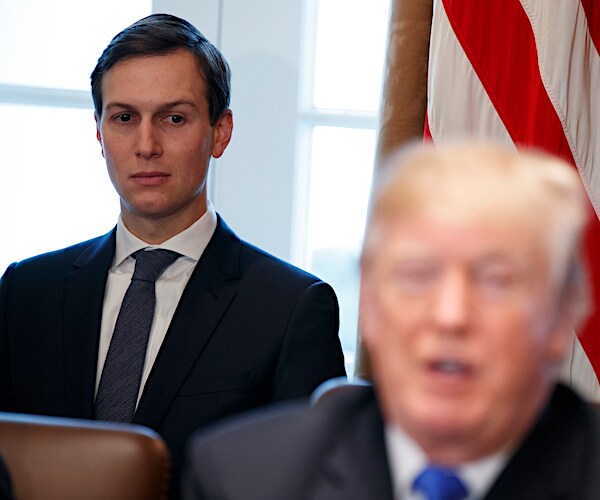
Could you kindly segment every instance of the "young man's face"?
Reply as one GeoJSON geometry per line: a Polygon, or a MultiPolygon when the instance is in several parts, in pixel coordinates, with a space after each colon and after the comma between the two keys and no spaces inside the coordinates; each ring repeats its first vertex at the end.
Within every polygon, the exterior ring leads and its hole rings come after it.
{"type": "Polygon", "coordinates": [[[170,236],[186,228],[201,216],[206,209],[206,181],[210,157],[220,157],[231,138],[232,126],[231,112],[227,111],[213,127],[210,122],[204,81],[199,72],[195,57],[184,49],[165,55],[133,58],[116,63],[103,77],[101,90],[103,106],[101,119],[97,117],[97,134],[113,185],[120,196],[122,217],[126,225],[134,234],[143,237],[143,229],[157,224],[166,229],[170,236]]]}
{"type": "Polygon", "coordinates": [[[361,294],[362,334],[372,360],[376,385],[386,419],[403,427],[425,450],[433,460],[450,463],[476,459],[509,445],[532,425],[552,385],[551,369],[563,355],[567,335],[554,322],[557,315],[555,296],[548,278],[548,252],[539,233],[526,224],[481,220],[462,223],[421,215],[402,219],[384,226],[371,262],[363,272],[361,294]]]}

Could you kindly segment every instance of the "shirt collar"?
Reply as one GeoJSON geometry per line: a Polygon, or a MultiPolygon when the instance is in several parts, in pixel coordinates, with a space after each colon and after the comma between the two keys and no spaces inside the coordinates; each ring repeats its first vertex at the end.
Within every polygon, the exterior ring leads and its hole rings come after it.
{"type": "MultiPolygon", "coordinates": [[[[394,491],[398,498],[409,498],[413,482],[416,477],[428,463],[426,456],[417,443],[399,426],[385,424],[385,439],[386,447],[394,491]]],[[[505,449],[476,461],[466,463],[458,467],[455,471],[467,486],[469,493],[469,498],[483,498],[489,490],[505,466],[510,456],[510,450],[505,449]]]]}
{"type": "Polygon", "coordinates": [[[395,425],[385,424],[385,440],[386,448],[392,481],[395,494],[394,498],[405,498],[410,497],[410,493],[414,479],[427,464],[426,456],[417,444],[399,426],[395,425]]]}
{"type": "Polygon", "coordinates": [[[197,262],[200,258],[207,246],[216,228],[217,222],[217,215],[212,203],[208,200],[206,212],[200,218],[187,228],[159,245],[152,245],[135,236],[128,230],[120,215],[117,225],[115,255],[113,262],[113,267],[118,267],[133,253],[144,248],[160,248],[174,251],[197,262]]]}

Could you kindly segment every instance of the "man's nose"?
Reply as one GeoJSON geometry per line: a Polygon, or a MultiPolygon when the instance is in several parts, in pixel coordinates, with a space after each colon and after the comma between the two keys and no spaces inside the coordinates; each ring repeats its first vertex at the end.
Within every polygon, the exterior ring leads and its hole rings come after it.
{"type": "Polygon", "coordinates": [[[470,312],[470,288],[468,275],[463,271],[455,269],[446,272],[440,281],[433,298],[432,311],[433,317],[437,327],[444,331],[460,333],[465,330],[468,324],[470,312]]]}
{"type": "Polygon", "coordinates": [[[151,120],[142,120],[138,129],[135,155],[144,158],[149,159],[155,156],[159,156],[162,152],[159,137],[159,132],[151,120]]]}

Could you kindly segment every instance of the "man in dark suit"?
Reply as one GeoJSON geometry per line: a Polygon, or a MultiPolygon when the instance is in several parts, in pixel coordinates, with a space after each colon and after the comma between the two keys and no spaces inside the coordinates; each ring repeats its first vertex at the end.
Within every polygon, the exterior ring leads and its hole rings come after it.
{"type": "Polygon", "coordinates": [[[191,439],[184,485],[185,498],[230,500],[383,499],[596,499],[600,493],[600,415],[568,388],[557,382],[559,365],[573,333],[587,313],[588,295],[580,242],[586,221],[587,202],[576,171],[560,160],[535,152],[520,153],[492,145],[459,144],[436,147],[423,145],[394,156],[375,189],[361,260],[361,335],[372,362],[373,384],[342,384],[319,393],[313,404],[286,405],[233,418],[191,439]]]}
{"type": "Polygon", "coordinates": [[[316,278],[238,239],[207,200],[206,181],[210,157],[220,157],[229,143],[233,125],[229,104],[230,76],[227,61],[190,23],[172,16],[157,14],[140,20],[114,37],[100,58],[91,78],[98,138],[111,180],[120,198],[121,214],[116,228],[107,235],[9,266],[0,283],[0,410],[139,423],[157,430],[171,448],[176,476],[184,442],[194,430],[227,415],[275,401],[306,397],[324,380],[345,374],[338,334],[338,304],[332,288],[316,278]],[[161,265],[150,263],[154,277],[140,277],[137,265],[159,255],[171,260],[161,265]],[[143,318],[148,328],[138,334],[143,318]],[[150,304],[150,315],[140,312],[150,304]]]}

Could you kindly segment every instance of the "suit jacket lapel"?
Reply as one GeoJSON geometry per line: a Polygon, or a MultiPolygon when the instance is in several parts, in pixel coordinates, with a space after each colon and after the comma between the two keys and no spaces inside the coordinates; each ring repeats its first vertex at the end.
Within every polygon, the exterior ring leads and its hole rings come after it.
{"type": "Polygon", "coordinates": [[[93,415],[93,406],[99,337],[103,303],[107,274],[114,255],[115,241],[115,229],[96,240],[82,252],[73,264],[75,271],[65,277],[64,343],[65,361],[64,369],[66,402],[66,415],[90,419],[93,415]]]}
{"type": "Polygon", "coordinates": [[[366,495],[363,498],[393,499],[392,484],[384,436],[384,426],[378,406],[374,404],[374,407],[366,417],[371,423],[367,423],[367,428],[371,430],[359,436],[359,449],[364,448],[365,452],[364,457],[361,464],[364,471],[365,483],[364,491],[366,495]]]}
{"type": "Polygon", "coordinates": [[[219,217],[215,233],[197,265],[184,291],[147,382],[133,422],[156,428],[171,403],[235,295],[240,272],[239,265],[241,242],[219,217]]]}

